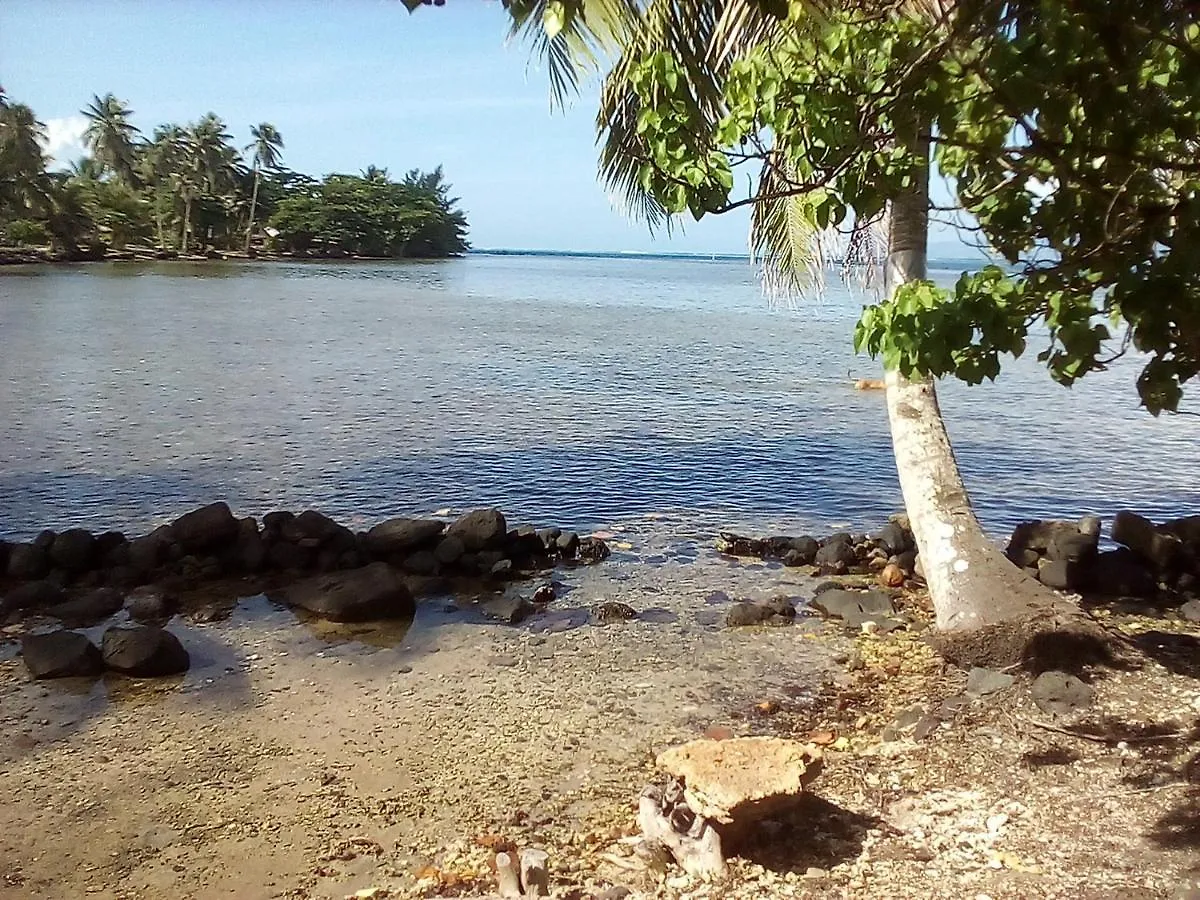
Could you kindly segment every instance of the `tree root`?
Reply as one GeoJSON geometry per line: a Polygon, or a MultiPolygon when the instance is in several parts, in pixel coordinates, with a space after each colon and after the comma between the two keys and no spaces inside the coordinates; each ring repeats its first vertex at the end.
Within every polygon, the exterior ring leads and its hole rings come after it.
{"type": "Polygon", "coordinates": [[[1035,675],[1048,670],[1078,671],[1088,666],[1099,665],[1114,668],[1137,668],[1144,662],[1144,655],[1123,635],[1105,627],[1082,610],[1062,602],[1048,609],[1036,611],[969,630],[933,632],[928,639],[936,651],[947,660],[962,668],[977,666],[1000,669],[1017,665],[1035,675]]]}

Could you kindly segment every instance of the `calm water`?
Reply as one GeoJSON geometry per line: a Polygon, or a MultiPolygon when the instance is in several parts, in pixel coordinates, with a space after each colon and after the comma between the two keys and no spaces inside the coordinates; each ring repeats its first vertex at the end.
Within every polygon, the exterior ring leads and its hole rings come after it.
{"type": "MultiPolygon", "coordinates": [[[[766,303],[746,262],[474,256],[463,260],[404,264],[112,265],[0,270],[0,536],[27,537],[44,527],[117,527],[136,534],[197,504],[223,497],[243,514],[315,507],[354,524],[402,513],[497,503],[514,519],[584,527],[660,511],[702,529],[734,524],[752,527],[818,528],[875,523],[900,505],[882,395],[853,391],[849,378],[875,375],[871,361],[854,357],[849,337],[861,300],[841,289],[791,310],[766,303]]],[[[1051,383],[1031,355],[992,387],[944,386],[942,401],[974,499],[987,527],[1000,534],[1022,517],[1137,509],[1155,517],[1200,510],[1200,417],[1151,418],[1138,410],[1128,363],[1068,391],[1051,383]]]]}

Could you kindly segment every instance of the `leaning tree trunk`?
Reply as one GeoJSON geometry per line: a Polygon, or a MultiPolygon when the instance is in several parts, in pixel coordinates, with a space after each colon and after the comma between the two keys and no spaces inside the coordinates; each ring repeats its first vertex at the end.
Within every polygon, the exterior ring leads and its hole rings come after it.
{"type": "MultiPolygon", "coordinates": [[[[1021,661],[1035,668],[1075,664],[1082,660],[1112,657],[1112,640],[1079,607],[1025,574],[985,535],[973,511],[947,433],[931,378],[910,379],[893,370],[885,373],[888,412],[901,489],[934,609],[942,653],[957,662],[1003,666],[1021,661]]],[[[891,209],[887,277],[889,293],[905,282],[926,278],[929,197],[928,188],[929,139],[916,139],[912,145],[924,162],[909,191],[894,200],[891,209]]]]}
{"type": "Polygon", "coordinates": [[[260,172],[256,166],[254,184],[252,194],[251,206],[249,212],[249,219],[245,244],[245,253],[250,254],[252,238],[260,180],[260,172]]]}

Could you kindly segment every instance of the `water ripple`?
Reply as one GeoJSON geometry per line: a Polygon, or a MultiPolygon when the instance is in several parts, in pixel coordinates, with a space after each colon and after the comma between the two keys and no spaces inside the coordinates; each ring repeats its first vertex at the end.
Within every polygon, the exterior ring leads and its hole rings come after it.
{"type": "MultiPolygon", "coordinates": [[[[871,375],[871,362],[854,357],[848,338],[860,301],[841,290],[790,311],[765,304],[744,262],[474,257],[437,263],[101,266],[5,271],[0,277],[0,535],[25,538],[41,527],[89,526],[139,531],[219,496],[246,513],[313,506],[355,522],[400,513],[497,503],[518,519],[583,527],[653,512],[672,512],[707,530],[733,524],[806,530],[874,523],[901,504],[881,395],[854,392],[846,374],[871,375]]],[[[1023,360],[993,386],[944,385],[942,405],[981,518],[998,535],[1023,517],[1135,508],[1158,517],[1200,509],[1200,420],[1184,417],[1152,419],[1136,409],[1131,360],[1068,391],[1054,385],[1032,360],[1023,360]]]]}

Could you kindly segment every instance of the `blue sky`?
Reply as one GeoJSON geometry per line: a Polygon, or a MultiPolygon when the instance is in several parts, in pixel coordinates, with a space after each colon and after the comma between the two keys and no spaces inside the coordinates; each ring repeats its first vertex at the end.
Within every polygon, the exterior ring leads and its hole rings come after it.
{"type": "MultiPolygon", "coordinates": [[[[643,225],[626,219],[611,203],[597,180],[593,122],[595,87],[589,88],[566,113],[550,111],[548,81],[521,44],[507,41],[505,13],[495,0],[456,0],[409,15],[399,0],[298,0],[244,3],[231,0],[3,0],[0,4],[0,79],[12,100],[27,103],[49,127],[52,151],[62,160],[79,156],[80,109],[95,95],[110,91],[133,106],[135,123],[147,133],[162,122],[188,122],[211,110],[222,116],[240,144],[249,143],[249,126],[267,120],[283,133],[286,166],[316,175],[380,165],[395,173],[442,164],[469,218],[472,244],[484,248],[745,252],[748,219],[743,210],[688,225],[684,235],[652,239],[643,225]]],[[[958,243],[946,232],[934,235],[933,254],[954,255],[958,243]]]]}

